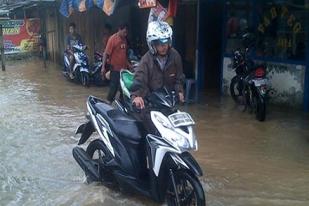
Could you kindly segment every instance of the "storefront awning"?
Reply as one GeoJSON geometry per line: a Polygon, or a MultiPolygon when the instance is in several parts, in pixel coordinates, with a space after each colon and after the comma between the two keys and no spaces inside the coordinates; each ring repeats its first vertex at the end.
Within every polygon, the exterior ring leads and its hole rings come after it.
{"type": "Polygon", "coordinates": [[[9,15],[17,10],[22,9],[26,9],[42,5],[48,5],[46,6],[53,5],[55,2],[55,0],[17,0],[13,1],[7,1],[6,3],[2,3],[0,6],[0,19],[4,19],[9,18],[9,15]]]}
{"type": "Polygon", "coordinates": [[[93,7],[97,7],[101,9],[109,16],[113,14],[116,7],[120,5],[127,4],[134,2],[136,1],[134,0],[62,0],[62,2],[59,10],[62,15],[66,17],[69,17],[72,13],[76,11],[80,12],[84,12],[93,7]]]}

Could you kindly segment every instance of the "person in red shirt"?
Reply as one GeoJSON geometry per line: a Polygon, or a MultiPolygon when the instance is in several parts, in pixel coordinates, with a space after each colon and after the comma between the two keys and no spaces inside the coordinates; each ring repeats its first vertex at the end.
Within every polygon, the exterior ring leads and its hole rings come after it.
{"type": "Polygon", "coordinates": [[[109,59],[110,69],[111,70],[110,75],[110,85],[109,92],[107,98],[108,102],[110,103],[114,100],[118,90],[121,92],[120,87],[120,73],[121,69],[126,69],[129,65],[127,57],[128,42],[127,44],[128,27],[127,24],[121,24],[118,28],[118,32],[114,34],[109,38],[103,55],[102,68],[101,73],[102,71],[102,75],[104,75],[107,68],[106,69],[107,63],[107,59],[109,59]]]}

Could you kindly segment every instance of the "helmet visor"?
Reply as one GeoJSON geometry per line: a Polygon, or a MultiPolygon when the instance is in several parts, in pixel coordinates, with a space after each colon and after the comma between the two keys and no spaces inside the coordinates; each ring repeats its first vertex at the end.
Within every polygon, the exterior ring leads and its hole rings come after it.
{"type": "Polygon", "coordinates": [[[162,45],[171,44],[171,39],[170,38],[167,38],[163,39],[159,39],[154,41],[154,45],[162,45]]]}

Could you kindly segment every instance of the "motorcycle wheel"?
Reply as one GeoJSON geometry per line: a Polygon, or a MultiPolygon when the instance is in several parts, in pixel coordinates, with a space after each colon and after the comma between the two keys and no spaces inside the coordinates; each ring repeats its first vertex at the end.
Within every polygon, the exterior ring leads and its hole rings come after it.
{"type": "Polygon", "coordinates": [[[104,164],[105,166],[107,162],[111,161],[112,157],[110,153],[104,144],[101,140],[98,139],[93,141],[87,146],[86,152],[96,164],[96,166],[99,172],[100,172],[100,176],[101,180],[106,182],[107,180],[107,183],[112,183],[113,178],[111,173],[105,169],[104,164]]]}
{"type": "Polygon", "coordinates": [[[81,72],[81,82],[83,86],[87,86],[88,88],[89,84],[89,74],[86,72],[81,72]]]}
{"type": "Polygon", "coordinates": [[[241,81],[239,77],[238,76],[234,76],[231,81],[230,86],[230,93],[232,97],[235,102],[235,103],[239,104],[243,103],[242,102],[240,98],[242,96],[240,90],[239,86],[239,82],[241,81]]]}
{"type": "MultiPolygon", "coordinates": [[[[176,186],[176,188],[179,198],[179,205],[182,206],[205,206],[206,204],[205,196],[203,188],[198,178],[185,171],[179,170],[181,171],[176,171],[174,174],[176,186]]],[[[178,206],[174,189],[172,181],[170,180],[168,185],[167,188],[166,199],[168,206],[178,206]]]]}
{"type": "Polygon", "coordinates": [[[256,106],[255,112],[256,114],[256,119],[260,121],[264,121],[266,117],[266,106],[265,101],[262,101],[261,98],[263,97],[255,96],[254,95],[256,106]]]}

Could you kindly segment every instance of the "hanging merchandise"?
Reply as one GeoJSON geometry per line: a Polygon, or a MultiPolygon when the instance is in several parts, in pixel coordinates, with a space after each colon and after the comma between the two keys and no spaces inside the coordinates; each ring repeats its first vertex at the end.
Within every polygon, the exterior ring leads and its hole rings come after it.
{"type": "Polygon", "coordinates": [[[63,0],[60,7],[59,11],[63,16],[68,17],[72,14],[74,9],[73,8],[73,0],[63,0]]]}
{"type": "Polygon", "coordinates": [[[116,4],[116,0],[104,0],[103,12],[104,11],[109,17],[112,13],[113,14],[116,4]]]}
{"type": "Polygon", "coordinates": [[[111,16],[109,15],[113,14],[116,4],[117,0],[94,0],[94,4],[105,12],[106,15],[111,16]]]}
{"type": "Polygon", "coordinates": [[[114,12],[118,0],[62,0],[62,2],[59,10],[62,15],[66,17],[68,17],[75,11],[84,12],[88,10],[94,6],[98,7],[101,9],[109,16],[114,12]]]}
{"type": "Polygon", "coordinates": [[[63,0],[62,2],[59,10],[62,15],[66,17],[68,17],[73,14],[74,11],[84,12],[91,8],[94,5],[93,0],[63,0]]]}
{"type": "Polygon", "coordinates": [[[85,12],[87,10],[86,5],[86,0],[82,0],[79,2],[78,9],[80,12],[85,12]]]}
{"type": "Polygon", "coordinates": [[[169,17],[175,17],[176,15],[178,0],[169,0],[168,10],[167,15],[169,17]]]}
{"type": "Polygon", "coordinates": [[[157,6],[152,8],[151,8],[148,20],[148,22],[157,21],[165,21],[168,16],[167,13],[168,15],[167,9],[162,6],[159,2],[157,2],[157,6]]]}
{"type": "Polygon", "coordinates": [[[157,3],[157,0],[139,0],[138,4],[139,8],[149,8],[156,7],[157,3]]]}

